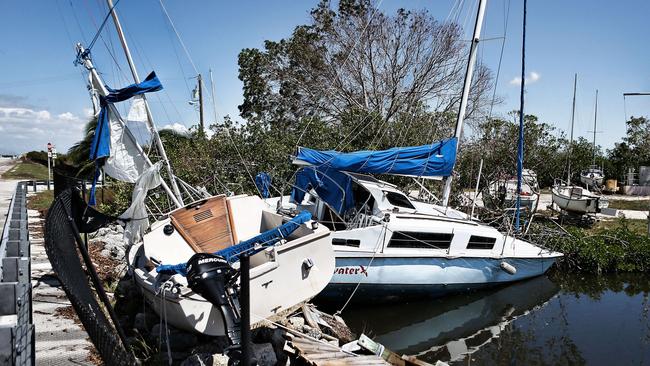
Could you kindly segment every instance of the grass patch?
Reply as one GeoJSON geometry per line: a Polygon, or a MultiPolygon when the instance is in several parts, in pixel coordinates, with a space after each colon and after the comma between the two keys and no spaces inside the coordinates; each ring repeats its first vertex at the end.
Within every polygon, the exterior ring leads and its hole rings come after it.
{"type": "MultiPolygon", "coordinates": [[[[624,223],[626,227],[626,229],[632,233],[640,235],[647,235],[648,231],[648,221],[640,219],[625,219],[624,223]]],[[[600,232],[610,230],[614,230],[621,227],[622,223],[618,218],[613,220],[601,220],[595,223],[593,227],[587,230],[590,234],[596,234],[600,232]]]]}
{"type": "Polygon", "coordinates": [[[44,180],[48,179],[48,171],[47,167],[37,163],[28,160],[24,160],[15,165],[15,166],[6,172],[2,174],[2,179],[15,179],[38,180],[44,180]]]}
{"type": "Polygon", "coordinates": [[[642,220],[617,219],[619,220],[601,221],[592,228],[586,229],[571,226],[565,227],[569,234],[563,235],[554,235],[546,240],[547,246],[566,255],[558,262],[558,267],[562,270],[592,273],[621,272],[650,272],[650,239],[647,234],[647,222],[642,220]]]}
{"type": "Polygon", "coordinates": [[[51,205],[54,199],[54,190],[45,191],[39,192],[32,196],[28,197],[27,208],[30,209],[37,210],[40,212],[46,211],[51,205]]]}
{"type": "Polygon", "coordinates": [[[643,200],[609,200],[609,208],[624,210],[628,210],[647,211],[650,206],[650,200],[645,199],[643,200]]]}

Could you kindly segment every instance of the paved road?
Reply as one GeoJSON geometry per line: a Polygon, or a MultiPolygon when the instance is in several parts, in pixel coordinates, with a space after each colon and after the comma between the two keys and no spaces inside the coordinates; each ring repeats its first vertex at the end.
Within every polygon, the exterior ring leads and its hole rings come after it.
{"type": "MultiPolygon", "coordinates": [[[[0,177],[0,232],[4,226],[5,221],[10,202],[16,187],[17,180],[5,180],[0,177]]],[[[0,175],[10,169],[15,165],[16,161],[12,159],[0,158],[0,175]]]]}

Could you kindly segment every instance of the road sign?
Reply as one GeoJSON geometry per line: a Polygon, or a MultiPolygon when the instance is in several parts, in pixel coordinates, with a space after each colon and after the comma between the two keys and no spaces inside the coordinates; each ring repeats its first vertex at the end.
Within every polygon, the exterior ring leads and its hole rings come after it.
{"type": "Polygon", "coordinates": [[[47,154],[48,158],[51,158],[52,156],[52,152],[50,151],[49,150],[47,154]]]}
{"type": "Polygon", "coordinates": [[[48,142],[47,146],[48,152],[52,150],[53,146],[52,144],[48,142]]]}

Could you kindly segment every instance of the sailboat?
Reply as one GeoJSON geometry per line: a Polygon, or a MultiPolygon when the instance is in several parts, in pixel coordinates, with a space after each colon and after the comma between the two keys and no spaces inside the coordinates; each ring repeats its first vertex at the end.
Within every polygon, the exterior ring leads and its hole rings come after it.
{"type": "Polygon", "coordinates": [[[291,196],[270,198],[266,201],[278,207],[279,212],[309,211],[317,220],[331,229],[331,240],[336,257],[336,269],[329,285],[320,296],[328,298],[340,299],[357,294],[353,300],[362,302],[409,297],[433,296],[507,283],[543,274],[562,254],[500,232],[493,227],[473,221],[466,215],[448,207],[452,171],[454,166],[466,108],[486,2],[480,0],[457,120],[456,136],[423,146],[393,148],[382,151],[361,151],[346,153],[299,148],[292,162],[303,167],[298,171],[291,196]],[[434,179],[442,177],[446,179],[441,205],[412,200],[394,185],[376,178],[376,174],[383,174],[434,179]]]}
{"type": "Polygon", "coordinates": [[[577,215],[594,214],[600,212],[601,208],[607,207],[607,201],[600,196],[592,192],[587,188],[571,184],[571,153],[573,142],[577,80],[577,73],[574,78],[574,88],[572,110],[570,139],[567,160],[567,178],[566,182],[561,180],[556,180],[552,189],[552,202],[562,210],[571,214],[577,215]]]}
{"type": "MultiPolygon", "coordinates": [[[[250,319],[257,322],[314,297],[327,285],[334,271],[334,258],[327,227],[312,221],[310,213],[299,213],[290,218],[270,210],[260,197],[245,195],[230,196],[209,194],[205,189],[194,187],[175,176],[154,122],[145,94],[162,89],[162,83],[153,72],[141,82],[135,67],[116,11],[111,0],[106,0],[135,83],[120,89],[108,89],[92,60],[90,50],[77,44],[77,64],[83,65],[89,74],[88,89],[101,106],[90,158],[96,161],[97,167],[113,178],[134,184],[132,205],[120,218],[126,220],[125,239],[129,247],[128,260],[129,270],[150,306],[169,324],[183,330],[214,336],[229,335],[232,345],[239,342],[237,325],[241,315],[238,298],[240,255],[250,255],[250,319]],[[152,137],[153,150],[157,152],[160,161],[153,163],[129,130],[115,104],[134,97],[134,105],[141,109],[152,137]],[[168,212],[156,203],[156,196],[147,193],[161,186],[172,207],[168,212]],[[148,219],[152,217],[158,218],[150,226],[148,219]]],[[[94,203],[94,183],[90,203],[94,203]]]]}
{"type": "Polygon", "coordinates": [[[598,189],[603,186],[604,174],[602,169],[596,165],[596,133],[598,105],[598,90],[596,90],[595,112],[594,117],[593,144],[593,156],[592,165],[587,169],[583,170],[580,174],[580,178],[581,182],[587,186],[587,188],[593,188],[598,189]]]}
{"type": "MultiPolygon", "coordinates": [[[[509,210],[516,209],[518,193],[517,190],[517,177],[506,177],[506,178],[494,180],[487,185],[482,191],[483,202],[485,206],[491,209],[502,209],[509,210]]],[[[520,208],[525,210],[530,214],[536,212],[539,200],[539,186],[536,173],[532,170],[528,169],[523,169],[521,192],[519,196],[520,200],[520,208]]]]}

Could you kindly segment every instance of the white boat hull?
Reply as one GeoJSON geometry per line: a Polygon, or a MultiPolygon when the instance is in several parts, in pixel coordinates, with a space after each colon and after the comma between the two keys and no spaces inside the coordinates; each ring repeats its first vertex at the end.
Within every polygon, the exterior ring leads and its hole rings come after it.
{"type": "Polygon", "coordinates": [[[582,195],[578,197],[572,197],[565,187],[561,188],[552,188],[552,201],[561,209],[568,212],[580,214],[594,214],[599,212],[599,203],[600,197],[591,195],[582,195]]]}
{"type": "Polygon", "coordinates": [[[546,272],[553,264],[558,257],[516,258],[497,258],[467,257],[458,258],[430,257],[398,257],[376,256],[373,260],[371,255],[336,257],[336,269],[329,286],[325,289],[321,296],[326,297],[346,296],[359,284],[356,297],[366,295],[386,299],[408,296],[427,297],[437,297],[452,293],[498,285],[538,276],[546,272]],[[500,267],[503,261],[516,268],[516,274],[509,274],[500,267]]]}
{"type": "MultiPolygon", "coordinates": [[[[251,256],[250,283],[251,312],[250,319],[254,323],[275,315],[315,296],[325,288],[331,278],[335,265],[334,253],[329,237],[330,231],[322,225],[315,228],[309,222],[304,224],[283,242],[251,256]]],[[[160,317],[166,319],[169,324],[182,330],[214,336],[225,335],[224,321],[220,310],[202,297],[188,288],[186,279],[179,274],[170,276],[158,274],[155,269],[148,270],[147,263],[150,258],[155,258],[162,263],[169,264],[181,263],[187,260],[193,253],[189,246],[176,236],[176,232],[167,236],[161,232],[169,219],[157,223],[145,238],[145,243],[133,248],[133,256],[130,260],[136,283],[140,288],[147,302],[160,317]]],[[[256,230],[260,230],[259,218],[266,220],[263,226],[275,227],[282,223],[282,216],[267,211],[263,215],[255,210],[256,201],[242,201],[245,207],[237,207],[242,215],[234,218],[235,227],[244,228],[238,224],[238,219],[252,223],[257,222],[256,230]]]]}

